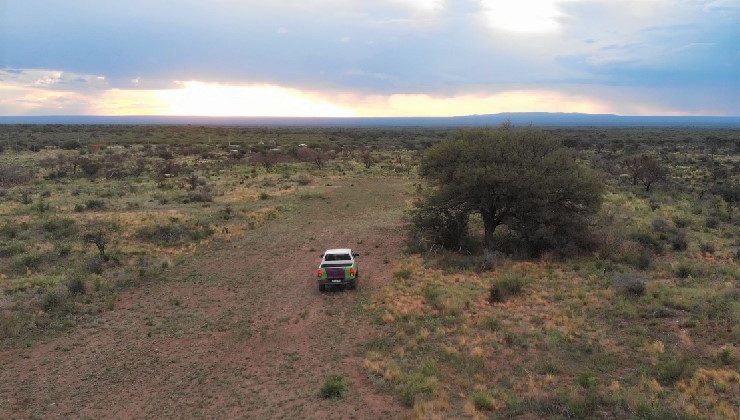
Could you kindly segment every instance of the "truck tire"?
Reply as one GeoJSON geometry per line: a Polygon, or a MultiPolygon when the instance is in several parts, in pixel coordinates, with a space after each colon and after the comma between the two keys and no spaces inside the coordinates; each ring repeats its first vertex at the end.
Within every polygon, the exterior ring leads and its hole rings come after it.
{"type": "Polygon", "coordinates": [[[319,292],[322,293],[326,291],[326,285],[319,283],[318,288],[319,288],[319,292]]]}
{"type": "Polygon", "coordinates": [[[357,279],[353,280],[349,283],[349,289],[354,290],[356,289],[357,285],[357,279]]]}

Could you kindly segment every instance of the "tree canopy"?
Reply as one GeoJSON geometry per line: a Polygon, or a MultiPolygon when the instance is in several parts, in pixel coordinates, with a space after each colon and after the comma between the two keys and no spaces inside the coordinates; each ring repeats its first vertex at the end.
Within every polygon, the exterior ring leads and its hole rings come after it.
{"type": "Polygon", "coordinates": [[[585,219],[599,209],[603,189],[602,184],[590,169],[578,162],[574,153],[540,130],[504,126],[495,129],[485,128],[460,130],[453,140],[437,144],[428,150],[421,163],[420,174],[433,184],[432,191],[419,207],[415,223],[424,225],[424,214],[438,222],[437,235],[440,221],[453,221],[452,226],[458,230],[468,227],[459,214],[479,213],[484,225],[484,242],[488,249],[495,249],[494,230],[503,224],[533,253],[562,245],[584,227],[585,219]]]}

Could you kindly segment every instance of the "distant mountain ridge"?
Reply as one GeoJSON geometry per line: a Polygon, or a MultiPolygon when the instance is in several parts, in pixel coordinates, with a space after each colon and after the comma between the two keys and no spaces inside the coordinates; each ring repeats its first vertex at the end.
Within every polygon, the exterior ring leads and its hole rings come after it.
{"type": "Polygon", "coordinates": [[[455,127],[497,125],[509,120],[516,125],[532,124],[537,126],[560,127],[576,126],[593,127],[705,127],[740,128],[740,116],[626,116],[610,114],[556,113],[538,112],[505,113],[446,117],[364,117],[330,118],[318,117],[314,118],[298,117],[214,117],[192,116],[0,116],[0,124],[115,124],[190,125],[270,126],[348,127],[455,127]]]}

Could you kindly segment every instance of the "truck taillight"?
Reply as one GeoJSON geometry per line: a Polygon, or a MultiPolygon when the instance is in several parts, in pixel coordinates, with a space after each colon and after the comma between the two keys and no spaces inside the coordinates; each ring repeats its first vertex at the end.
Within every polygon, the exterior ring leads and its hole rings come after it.
{"type": "Polygon", "coordinates": [[[324,273],[324,270],[319,268],[320,269],[317,269],[316,273],[316,277],[323,277],[324,273]]]}
{"type": "Polygon", "coordinates": [[[349,269],[349,272],[351,276],[355,276],[356,274],[356,269],[353,267],[349,269]]]}

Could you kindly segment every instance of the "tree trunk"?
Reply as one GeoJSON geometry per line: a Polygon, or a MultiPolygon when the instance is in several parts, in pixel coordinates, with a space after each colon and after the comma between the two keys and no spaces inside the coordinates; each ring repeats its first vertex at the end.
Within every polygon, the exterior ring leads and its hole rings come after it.
{"type": "Polygon", "coordinates": [[[496,228],[501,222],[496,218],[496,214],[495,210],[482,211],[481,214],[482,220],[484,224],[484,242],[485,248],[491,251],[494,251],[494,232],[496,228]]]}

